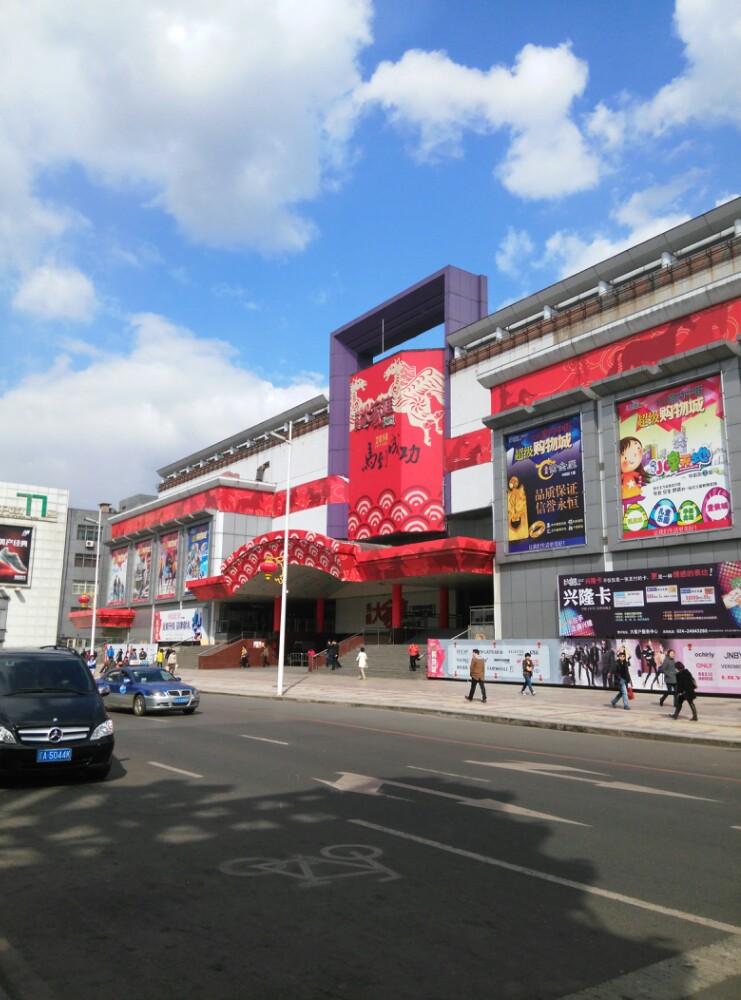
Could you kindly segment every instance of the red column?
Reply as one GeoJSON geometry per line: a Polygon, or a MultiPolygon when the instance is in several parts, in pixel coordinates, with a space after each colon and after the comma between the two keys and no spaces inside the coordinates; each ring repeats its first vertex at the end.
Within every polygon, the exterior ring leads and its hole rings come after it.
{"type": "Polygon", "coordinates": [[[319,633],[323,633],[325,629],[325,598],[316,598],[316,628],[319,633]]]}
{"type": "Polygon", "coordinates": [[[441,587],[439,591],[439,628],[446,629],[449,627],[449,592],[447,587],[441,587]]]}
{"type": "Polygon", "coordinates": [[[402,584],[392,584],[392,628],[397,629],[402,627],[403,610],[402,589],[402,584]]]}
{"type": "Polygon", "coordinates": [[[280,632],[281,616],[281,596],[276,596],[274,599],[273,626],[273,632],[280,632]]]}

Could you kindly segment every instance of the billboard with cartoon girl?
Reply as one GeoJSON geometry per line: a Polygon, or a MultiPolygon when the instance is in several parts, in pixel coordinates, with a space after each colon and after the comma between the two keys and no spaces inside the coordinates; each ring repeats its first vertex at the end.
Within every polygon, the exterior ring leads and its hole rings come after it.
{"type": "Polygon", "coordinates": [[[623,537],[631,539],[729,527],[732,523],[729,471],[724,443],[724,420],[721,375],[714,375],[665,390],[618,403],[619,452],[623,537]]]}

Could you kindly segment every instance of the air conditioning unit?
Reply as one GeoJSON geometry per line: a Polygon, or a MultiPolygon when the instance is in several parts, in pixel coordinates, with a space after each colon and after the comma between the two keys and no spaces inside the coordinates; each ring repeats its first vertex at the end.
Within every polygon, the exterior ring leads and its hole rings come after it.
{"type": "Polygon", "coordinates": [[[95,546],[95,542],[92,540],[86,540],[85,543],[85,547],[88,549],[93,549],[95,546]]]}

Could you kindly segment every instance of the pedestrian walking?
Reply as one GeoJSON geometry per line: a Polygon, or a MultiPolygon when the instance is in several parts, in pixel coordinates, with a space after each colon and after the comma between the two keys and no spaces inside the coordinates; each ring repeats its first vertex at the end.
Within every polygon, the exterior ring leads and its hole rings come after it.
{"type": "Polygon", "coordinates": [[[612,700],[610,704],[614,709],[618,701],[622,697],[624,710],[630,710],[628,688],[632,683],[628,663],[628,658],[624,650],[621,650],[617,658],[614,669],[613,676],[615,682],[619,688],[619,692],[612,700]]]}
{"type": "Polygon", "coordinates": [[[247,648],[243,645],[241,649],[240,660],[240,667],[243,669],[248,666],[248,653],[247,648]]]}
{"type": "Polygon", "coordinates": [[[338,655],[338,644],[333,640],[328,640],[326,653],[327,661],[332,671],[336,670],[339,664],[338,655]]]}
{"type": "Polygon", "coordinates": [[[270,658],[270,650],[267,641],[263,646],[261,652],[261,659],[262,667],[265,668],[269,666],[270,658]]]}
{"type": "Polygon", "coordinates": [[[529,689],[531,695],[535,696],[535,692],[532,683],[532,677],[534,669],[534,665],[532,659],[531,654],[528,650],[523,658],[522,665],[523,683],[520,694],[522,695],[526,694],[526,689],[529,689]]]}
{"type": "Polygon", "coordinates": [[[486,703],[487,697],[484,680],[485,680],[485,662],[478,649],[473,649],[469,668],[469,672],[471,680],[470,692],[466,698],[470,703],[473,699],[477,684],[480,688],[483,702],[486,703]]]}
{"type": "Polygon", "coordinates": [[[415,643],[411,643],[408,648],[409,660],[409,671],[415,671],[418,669],[419,655],[420,655],[419,646],[415,643]]]}
{"type": "Polygon", "coordinates": [[[659,700],[659,705],[662,707],[665,701],[671,694],[675,710],[677,706],[677,664],[675,660],[675,651],[668,649],[660,668],[664,678],[666,689],[659,700]]]}
{"type": "Polygon", "coordinates": [[[167,657],[166,664],[167,668],[170,673],[174,675],[177,668],[177,655],[175,650],[171,649],[167,657]]]}
{"type": "Polygon", "coordinates": [[[367,653],[365,651],[364,646],[361,646],[359,650],[356,658],[358,666],[359,675],[359,679],[365,680],[366,676],[365,671],[367,667],[368,661],[367,653]]]}
{"type": "Polygon", "coordinates": [[[695,704],[696,690],[697,686],[694,677],[681,661],[676,661],[676,683],[677,691],[676,708],[671,718],[677,719],[685,702],[689,704],[692,715],[692,721],[698,721],[698,716],[695,704]]]}

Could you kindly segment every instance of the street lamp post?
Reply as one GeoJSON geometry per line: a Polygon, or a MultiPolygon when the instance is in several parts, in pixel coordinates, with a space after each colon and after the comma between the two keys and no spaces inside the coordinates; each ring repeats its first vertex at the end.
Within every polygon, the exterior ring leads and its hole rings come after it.
{"type": "Polygon", "coordinates": [[[286,484],[286,495],[285,520],[281,593],[281,611],[279,637],[277,696],[282,698],[283,692],[285,646],[288,560],[290,499],[292,440],[292,421],[288,421],[288,437],[285,438],[275,432],[271,432],[274,437],[288,445],[286,484]]]}
{"type": "MultiPolygon", "coordinates": [[[[109,513],[111,506],[109,503],[99,503],[99,507],[97,520],[97,530],[95,556],[95,564],[94,587],[92,610],[92,617],[90,641],[90,652],[94,654],[95,646],[96,618],[97,614],[98,596],[99,574],[100,543],[102,519],[103,513],[109,513]]],[[[96,523],[92,518],[85,517],[85,520],[91,523],[96,523]]]]}

